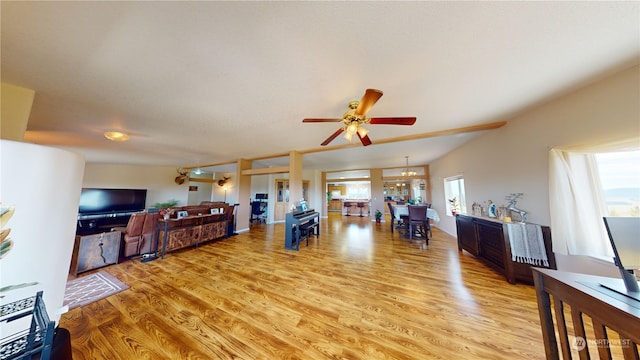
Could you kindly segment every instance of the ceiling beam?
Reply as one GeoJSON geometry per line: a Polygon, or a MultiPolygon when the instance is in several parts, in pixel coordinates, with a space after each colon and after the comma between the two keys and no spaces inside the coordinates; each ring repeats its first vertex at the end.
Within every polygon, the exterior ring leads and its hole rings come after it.
{"type": "Polygon", "coordinates": [[[252,169],[241,170],[241,175],[258,175],[273,174],[288,173],[289,171],[289,166],[283,166],[279,167],[264,168],[252,169]]]}
{"type": "MultiPolygon", "coordinates": [[[[442,136],[481,131],[497,129],[507,124],[506,120],[497,122],[487,123],[483,124],[463,127],[423,133],[391,138],[382,139],[378,139],[369,146],[398,142],[422,139],[426,138],[442,136]]],[[[343,149],[362,145],[358,143],[340,144],[339,145],[327,146],[296,151],[302,154],[306,154],[343,149]]],[[[262,160],[289,156],[289,152],[285,153],[280,153],[261,156],[247,159],[251,161],[262,160]]],[[[187,170],[202,167],[209,167],[222,165],[235,164],[236,160],[229,162],[225,162],[209,164],[203,164],[195,166],[181,168],[187,170]]],[[[251,169],[254,170],[263,170],[261,169],[251,169]]],[[[267,172],[263,174],[268,174],[271,172],[267,172]]]]}
{"type": "Polygon", "coordinates": [[[219,180],[214,179],[198,178],[188,178],[188,181],[191,182],[198,182],[211,183],[215,183],[219,180]]]}
{"type": "Polygon", "coordinates": [[[207,164],[202,164],[193,166],[183,167],[180,169],[188,170],[200,168],[216,166],[225,165],[235,164],[238,162],[236,161],[230,161],[226,162],[223,162],[207,164]]]}
{"type": "MultiPolygon", "coordinates": [[[[391,138],[379,139],[373,142],[370,146],[390,143],[414,140],[426,138],[457,134],[495,129],[503,126],[508,122],[504,121],[497,122],[444,130],[423,133],[391,138]]],[[[344,144],[331,146],[327,146],[305,150],[298,151],[303,154],[335,150],[358,146],[362,146],[358,143],[351,144],[344,144]]]]}

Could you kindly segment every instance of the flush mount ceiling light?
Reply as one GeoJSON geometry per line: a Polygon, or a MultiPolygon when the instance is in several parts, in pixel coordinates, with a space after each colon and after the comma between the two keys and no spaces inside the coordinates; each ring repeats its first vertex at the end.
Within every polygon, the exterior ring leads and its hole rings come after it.
{"type": "Polygon", "coordinates": [[[105,138],[106,138],[112,141],[119,142],[123,142],[128,141],[130,137],[129,134],[118,131],[105,131],[104,134],[105,138]]]}
{"type": "Polygon", "coordinates": [[[418,174],[412,169],[409,169],[408,160],[408,156],[405,156],[406,160],[406,167],[401,173],[402,176],[414,176],[418,174]]]}

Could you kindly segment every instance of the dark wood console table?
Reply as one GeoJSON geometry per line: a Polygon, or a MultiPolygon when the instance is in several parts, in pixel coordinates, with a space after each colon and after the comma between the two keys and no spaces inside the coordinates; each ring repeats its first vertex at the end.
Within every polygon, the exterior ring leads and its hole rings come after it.
{"type": "Polygon", "coordinates": [[[640,342],[640,302],[613,292],[599,285],[617,279],[545,269],[534,268],[533,273],[545,351],[547,359],[561,359],[556,334],[557,329],[563,359],[572,359],[571,348],[578,352],[580,359],[590,359],[589,347],[596,348],[600,359],[612,359],[612,352],[622,355],[624,359],[639,359],[638,346],[640,342]],[[587,336],[583,319],[585,315],[592,320],[593,336],[587,336]],[[569,340],[569,327],[573,328],[572,341],[569,340]],[[616,332],[620,337],[608,337],[612,332],[616,332]],[[571,319],[570,324],[565,317],[569,312],[571,319]],[[554,317],[555,313],[556,324],[554,328],[554,317]],[[571,310],[565,309],[566,304],[571,310]]]}
{"type": "MultiPolygon", "coordinates": [[[[534,284],[531,271],[532,265],[512,260],[512,251],[509,239],[509,233],[506,223],[496,220],[468,215],[456,214],[456,223],[458,242],[458,248],[460,252],[464,250],[481,259],[504,275],[507,281],[512,284],[519,282],[534,284]]],[[[541,226],[548,263],[548,268],[556,269],[555,257],[552,250],[551,233],[549,226],[541,226]]]]}
{"type": "Polygon", "coordinates": [[[195,215],[186,217],[179,219],[159,219],[155,236],[156,252],[160,251],[163,260],[166,252],[176,250],[190,246],[197,246],[201,243],[212,240],[229,236],[227,227],[229,214],[206,214],[204,215],[195,215]]]}

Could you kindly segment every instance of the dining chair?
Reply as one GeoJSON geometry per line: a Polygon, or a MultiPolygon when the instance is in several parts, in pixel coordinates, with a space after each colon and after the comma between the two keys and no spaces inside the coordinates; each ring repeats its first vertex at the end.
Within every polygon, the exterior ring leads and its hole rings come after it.
{"type": "Polygon", "coordinates": [[[398,226],[399,228],[401,225],[401,220],[396,220],[398,221],[396,225],[395,221],[396,222],[395,214],[393,206],[390,202],[387,202],[390,214],[390,227],[392,234],[394,230],[394,227],[398,226]]]}
{"type": "Polygon", "coordinates": [[[428,234],[430,231],[430,224],[427,215],[428,206],[424,206],[408,205],[408,227],[410,243],[411,243],[413,239],[414,233],[420,234],[421,237],[424,238],[428,246],[429,237],[428,234]]]}

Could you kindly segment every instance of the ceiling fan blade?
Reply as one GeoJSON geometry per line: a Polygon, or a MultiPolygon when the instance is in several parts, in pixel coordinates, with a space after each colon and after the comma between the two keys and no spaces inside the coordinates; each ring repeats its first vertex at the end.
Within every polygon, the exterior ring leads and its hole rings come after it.
{"type": "Polygon", "coordinates": [[[416,122],[416,118],[414,117],[387,117],[383,118],[370,118],[369,121],[370,124],[378,124],[399,125],[412,125],[416,122]]]}
{"type": "Polygon", "coordinates": [[[343,132],[345,130],[342,128],[340,128],[323,142],[322,144],[321,142],[321,146],[325,146],[327,145],[343,132]]]}
{"type": "Polygon", "coordinates": [[[308,123],[327,122],[338,122],[342,121],[342,119],[336,118],[305,118],[304,120],[303,118],[303,123],[308,123]]]}
{"type": "Polygon", "coordinates": [[[383,94],[382,91],[375,89],[367,89],[356,110],[355,109],[355,114],[359,116],[364,117],[371,108],[380,98],[383,94]]]}
{"type": "Polygon", "coordinates": [[[373,144],[367,134],[363,137],[359,135],[361,134],[357,132],[356,134],[357,134],[361,141],[363,145],[363,146],[367,146],[373,144]]]}

